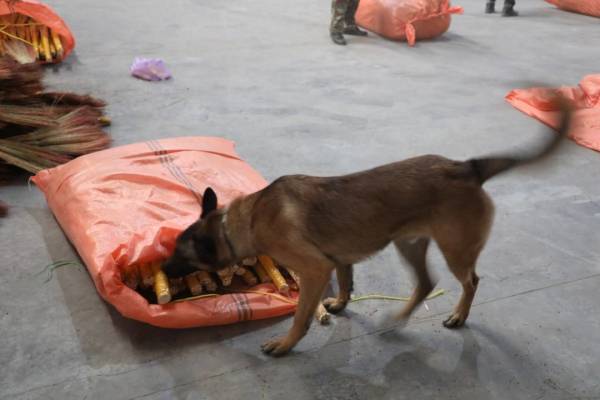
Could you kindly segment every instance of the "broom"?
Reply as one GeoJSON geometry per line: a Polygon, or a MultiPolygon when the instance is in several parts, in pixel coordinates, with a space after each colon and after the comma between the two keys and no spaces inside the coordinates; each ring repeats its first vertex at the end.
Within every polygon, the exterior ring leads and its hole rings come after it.
{"type": "Polygon", "coordinates": [[[102,130],[102,126],[110,123],[110,119],[104,115],[105,102],[91,96],[65,92],[44,92],[42,82],[42,68],[37,64],[22,64],[8,57],[0,57],[0,163],[0,174],[7,174],[6,163],[31,173],[62,164],[78,156],[106,148],[110,143],[110,137],[102,130]]]}
{"type": "Polygon", "coordinates": [[[69,161],[70,157],[51,151],[46,150],[40,147],[23,143],[14,142],[10,140],[0,139],[0,158],[7,163],[34,174],[44,169],[54,167],[69,161]]]}
{"type": "Polygon", "coordinates": [[[98,119],[97,112],[92,108],[86,106],[80,107],[56,120],[56,125],[38,129],[30,133],[11,137],[10,141],[42,147],[47,150],[61,154],[73,156],[81,155],[100,150],[106,148],[110,143],[110,139],[102,129],[98,119]]]}
{"type": "Polygon", "coordinates": [[[95,112],[90,107],[81,107],[56,120],[56,126],[40,128],[30,133],[10,137],[9,139],[0,139],[0,158],[7,163],[25,170],[31,173],[36,173],[43,169],[54,167],[68,161],[74,157],[107,148],[110,143],[110,138],[101,128],[95,112]]]}
{"type": "Polygon", "coordinates": [[[29,97],[44,90],[42,83],[43,73],[42,67],[35,63],[27,64],[21,64],[10,57],[0,57],[0,93],[3,98],[7,96],[14,96],[29,97]]]}
{"type": "Polygon", "coordinates": [[[61,114],[59,109],[48,107],[36,107],[16,105],[6,104],[0,104],[0,121],[6,124],[2,132],[2,136],[9,136],[11,132],[7,132],[7,127],[10,125],[15,125],[36,128],[54,126],[57,124],[56,120],[61,114]]]}

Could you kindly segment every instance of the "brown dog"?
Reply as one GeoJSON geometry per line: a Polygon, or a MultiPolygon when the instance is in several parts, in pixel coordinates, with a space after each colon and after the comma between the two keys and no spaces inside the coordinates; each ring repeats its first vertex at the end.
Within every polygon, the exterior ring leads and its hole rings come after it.
{"type": "Polygon", "coordinates": [[[213,271],[233,264],[246,257],[264,254],[269,255],[279,263],[296,271],[302,282],[299,302],[292,327],[285,337],[268,341],[261,348],[266,354],[284,355],[305,335],[333,270],[337,273],[339,292],[337,298],[325,299],[324,304],[329,311],[335,313],[344,309],[350,298],[352,287],[352,265],[372,255],[392,242],[414,271],[418,283],[409,302],[395,317],[405,321],[434,288],[426,267],[426,252],[431,238],[437,241],[450,269],[463,286],[462,296],[454,311],[443,323],[449,329],[463,325],[468,316],[479,279],[475,271],[476,261],[486,242],[493,218],[494,208],[491,200],[481,187],[490,178],[513,167],[540,160],[553,151],[567,131],[570,113],[565,109],[559,134],[544,144],[543,149],[528,155],[484,158],[461,161],[453,161],[436,155],[427,155],[340,177],[283,176],[261,191],[235,200],[226,208],[217,209],[217,195],[209,188],[204,192],[202,217],[179,236],[173,256],[165,264],[166,275],[181,276],[198,269],[213,271]]]}

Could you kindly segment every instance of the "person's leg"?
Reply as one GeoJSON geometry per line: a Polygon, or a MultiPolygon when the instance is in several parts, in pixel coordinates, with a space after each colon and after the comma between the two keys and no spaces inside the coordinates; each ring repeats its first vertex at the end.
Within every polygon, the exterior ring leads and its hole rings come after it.
{"type": "Polygon", "coordinates": [[[345,45],[346,42],[343,36],[344,27],[346,14],[349,7],[349,0],[332,0],[332,16],[330,28],[330,36],[333,42],[340,45],[345,45]]]}
{"type": "Polygon", "coordinates": [[[515,0],[505,0],[502,16],[508,17],[517,16],[518,12],[514,10],[515,2],[515,0]]]}
{"type": "Polygon", "coordinates": [[[486,4],[486,7],[485,12],[489,14],[490,13],[495,13],[495,0],[488,0],[486,4]]]}
{"type": "Polygon", "coordinates": [[[346,11],[345,18],[345,26],[344,33],[346,34],[358,36],[367,36],[367,32],[360,30],[356,24],[355,15],[358,9],[359,4],[359,0],[350,0],[349,5],[346,11]]]}

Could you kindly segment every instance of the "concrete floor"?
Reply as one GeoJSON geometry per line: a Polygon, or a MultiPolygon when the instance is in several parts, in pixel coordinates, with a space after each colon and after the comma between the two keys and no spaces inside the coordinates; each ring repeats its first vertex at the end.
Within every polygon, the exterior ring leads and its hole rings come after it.
{"type": "MultiPolygon", "coordinates": [[[[0,189],[0,198],[12,205],[10,216],[0,222],[0,399],[367,399],[600,399],[600,215],[599,154],[568,142],[549,168],[518,171],[486,184],[497,205],[496,225],[478,266],[482,281],[467,327],[455,332],[440,327],[461,292],[435,248],[430,259],[447,294],[430,302],[402,332],[377,322],[381,314],[402,304],[375,301],[355,303],[329,327],[315,326],[290,356],[274,360],[260,354],[259,343],[288,329],[290,318],[203,329],[172,331],[159,329],[125,319],[99,298],[85,270],[65,267],[47,284],[36,273],[53,260],[76,259],[76,254],[54,220],[38,190],[21,183],[0,189]]],[[[349,39],[349,47],[333,46],[328,37],[329,3],[322,0],[285,1],[275,0],[169,0],[55,0],[50,2],[70,24],[78,40],[77,53],[47,75],[51,86],[93,93],[109,101],[114,124],[111,130],[117,145],[154,138],[187,135],[219,135],[236,140],[239,153],[269,179],[295,172],[326,175],[344,173],[427,152],[462,158],[517,147],[543,135],[541,125],[521,114],[502,101],[506,91],[528,80],[574,85],[586,74],[599,72],[600,20],[557,10],[540,0],[519,1],[520,18],[508,19],[483,14],[484,0],[461,0],[466,14],[454,18],[450,32],[437,41],[420,43],[414,48],[375,37],[349,39]],[[170,82],[148,83],[129,78],[128,67],[135,56],[164,57],[175,77],[170,82]]],[[[390,248],[356,268],[356,293],[410,294],[410,278],[390,248]]]]}

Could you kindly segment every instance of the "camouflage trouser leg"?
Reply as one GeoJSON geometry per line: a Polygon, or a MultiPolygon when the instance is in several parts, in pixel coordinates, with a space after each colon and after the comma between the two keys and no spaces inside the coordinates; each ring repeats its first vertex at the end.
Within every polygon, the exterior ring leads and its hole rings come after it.
{"type": "Polygon", "coordinates": [[[349,4],[346,11],[345,20],[346,27],[349,27],[356,26],[355,17],[356,12],[358,8],[360,0],[349,0],[349,4]]]}
{"type": "Polygon", "coordinates": [[[332,0],[332,18],[330,28],[330,32],[343,32],[345,25],[345,21],[347,13],[351,3],[354,0],[332,0]]]}

